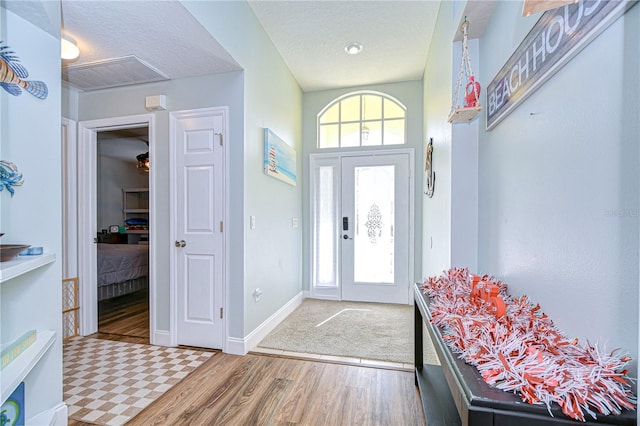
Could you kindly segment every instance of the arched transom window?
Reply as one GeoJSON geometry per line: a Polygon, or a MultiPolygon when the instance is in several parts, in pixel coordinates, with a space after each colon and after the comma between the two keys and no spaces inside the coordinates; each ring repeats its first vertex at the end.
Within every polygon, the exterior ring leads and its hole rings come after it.
{"type": "Polygon", "coordinates": [[[347,148],[365,146],[374,146],[406,144],[406,108],[402,104],[388,96],[382,94],[370,92],[360,92],[346,95],[336,100],[321,111],[318,116],[318,148],[347,148]]]}

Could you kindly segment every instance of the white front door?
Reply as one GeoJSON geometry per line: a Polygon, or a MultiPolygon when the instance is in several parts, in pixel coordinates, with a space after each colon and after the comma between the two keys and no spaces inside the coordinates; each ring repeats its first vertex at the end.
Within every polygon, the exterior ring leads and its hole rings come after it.
{"type": "Polygon", "coordinates": [[[175,251],[172,276],[175,300],[177,344],[209,348],[223,348],[223,282],[224,250],[223,227],[224,203],[224,171],[225,161],[223,139],[226,123],[226,108],[187,111],[171,113],[172,138],[174,145],[172,154],[173,160],[172,210],[175,214],[172,245],[175,251]]]}
{"type": "Polygon", "coordinates": [[[344,300],[409,304],[409,232],[410,212],[409,208],[410,184],[410,159],[408,154],[382,154],[373,156],[343,157],[341,161],[341,216],[338,224],[341,248],[341,298],[344,300]]]}

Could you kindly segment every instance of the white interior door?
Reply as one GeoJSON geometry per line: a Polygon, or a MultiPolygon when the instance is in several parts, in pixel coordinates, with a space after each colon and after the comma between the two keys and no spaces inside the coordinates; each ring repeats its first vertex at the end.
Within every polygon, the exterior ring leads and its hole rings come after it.
{"type": "Polygon", "coordinates": [[[174,144],[174,161],[175,183],[173,193],[175,215],[174,236],[174,287],[176,291],[177,337],[178,344],[210,348],[223,348],[223,278],[224,252],[223,229],[224,199],[224,172],[223,137],[226,120],[225,110],[208,109],[201,110],[172,113],[172,121],[174,144]]]}
{"type": "Polygon", "coordinates": [[[339,222],[341,247],[341,295],[343,300],[394,303],[409,303],[409,213],[410,169],[409,154],[384,154],[374,156],[342,157],[341,164],[342,188],[341,205],[342,215],[339,222]]]}

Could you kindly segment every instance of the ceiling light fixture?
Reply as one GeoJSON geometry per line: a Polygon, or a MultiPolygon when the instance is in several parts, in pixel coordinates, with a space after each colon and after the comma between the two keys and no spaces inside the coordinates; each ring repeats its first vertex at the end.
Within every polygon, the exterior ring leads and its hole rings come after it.
{"type": "Polygon", "coordinates": [[[344,48],[346,53],[351,55],[355,55],[359,53],[363,50],[363,44],[358,42],[352,42],[348,44],[344,48]]]}
{"type": "Polygon", "coordinates": [[[80,52],[75,39],[70,36],[66,34],[62,34],[61,39],[61,58],[65,60],[71,60],[75,59],[79,56],[80,52]]]}

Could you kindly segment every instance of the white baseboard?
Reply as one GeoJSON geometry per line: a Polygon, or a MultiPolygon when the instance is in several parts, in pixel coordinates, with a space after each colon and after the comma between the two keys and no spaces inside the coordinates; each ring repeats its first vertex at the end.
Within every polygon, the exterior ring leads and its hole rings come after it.
{"type": "Polygon", "coordinates": [[[244,355],[248,352],[245,348],[245,340],[241,338],[227,337],[227,344],[224,352],[229,354],[236,355],[244,355]]]}
{"type": "Polygon", "coordinates": [[[322,300],[338,301],[342,300],[339,297],[331,295],[330,296],[315,294],[316,295],[311,295],[306,298],[308,298],[322,300]]]}
{"type": "Polygon", "coordinates": [[[53,421],[53,425],[67,425],[68,423],[68,407],[66,403],[62,403],[56,407],[55,408],[55,412],[53,421]]]}
{"type": "Polygon", "coordinates": [[[153,339],[151,342],[152,345],[159,346],[164,346],[169,347],[176,346],[171,344],[171,335],[169,331],[160,330],[156,330],[154,334],[153,335],[153,339]]]}
{"type": "Polygon", "coordinates": [[[67,405],[63,402],[56,406],[46,410],[29,419],[27,419],[26,424],[31,425],[44,425],[63,426],[67,426],[68,422],[68,409],[67,405]]]}
{"type": "Polygon", "coordinates": [[[290,300],[243,339],[231,337],[227,338],[226,352],[235,355],[245,355],[250,351],[276,327],[281,322],[301,304],[304,299],[304,292],[300,292],[290,300]]]}

